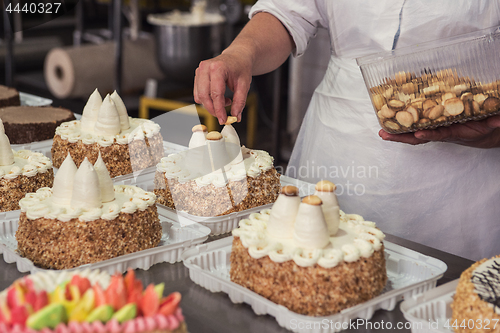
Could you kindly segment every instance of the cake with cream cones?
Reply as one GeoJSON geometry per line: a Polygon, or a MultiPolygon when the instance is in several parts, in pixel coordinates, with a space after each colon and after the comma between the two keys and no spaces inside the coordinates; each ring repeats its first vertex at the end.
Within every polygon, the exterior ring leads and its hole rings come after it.
{"type": "Polygon", "coordinates": [[[26,150],[20,150],[16,151],[12,150],[9,140],[5,133],[2,121],[0,119],[0,211],[2,212],[15,210],[19,209],[19,201],[28,193],[33,192],[43,187],[52,186],[54,175],[51,160],[42,154],[26,150]]]}
{"type": "Polygon", "coordinates": [[[240,144],[239,136],[229,121],[220,133],[215,131],[209,133],[204,125],[193,126],[193,132],[187,151],[162,158],[157,167],[155,178],[155,193],[159,204],[194,215],[206,217],[224,215],[272,203],[276,200],[279,192],[280,184],[279,175],[273,165],[273,158],[265,151],[248,149],[240,144]]]}
{"type": "Polygon", "coordinates": [[[116,257],[122,255],[139,251],[157,246],[161,239],[162,229],[157,212],[154,194],[130,185],[113,185],[101,155],[93,166],[86,157],[77,169],[69,153],[55,176],[53,188],[44,187],[33,193],[28,193],[19,203],[21,210],[16,237],[19,253],[40,267],[56,269],[67,269],[116,257]]]}
{"type": "Polygon", "coordinates": [[[163,142],[159,125],[150,120],[134,118],[129,117],[125,106],[119,95],[115,92],[102,99],[96,88],[89,98],[84,108],[81,120],[66,122],[57,127],[51,151],[54,167],[59,168],[69,152],[78,167],[86,157],[93,164],[100,153],[112,178],[121,175],[129,174],[156,165],[164,155],[163,142]]]}
{"type": "Polygon", "coordinates": [[[232,231],[234,237],[230,260],[231,264],[230,273],[231,280],[297,313],[312,316],[328,316],[368,300],[380,294],[387,282],[383,240],[385,236],[373,222],[365,221],[360,215],[346,214],[339,209],[335,193],[335,185],[327,181],[320,181],[316,186],[316,194],[300,199],[297,188],[293,186],[283,187],[279,196],[272,208],[250,215],[248,219],[241,220],[238,228],[232,231]]]}
{"type": "Polygon", "coordinates": [[[451,306],[452,312],[451,320],[449,324],[455,332],[472,332],[476,333],[491,332],[498,332],[499,328],[494,326],[500,319],[500,255],[489,259],[485,258],[475,263],[461,274],[451,306]],[[470,325],[469,320],[475,324],[470,325]]]}

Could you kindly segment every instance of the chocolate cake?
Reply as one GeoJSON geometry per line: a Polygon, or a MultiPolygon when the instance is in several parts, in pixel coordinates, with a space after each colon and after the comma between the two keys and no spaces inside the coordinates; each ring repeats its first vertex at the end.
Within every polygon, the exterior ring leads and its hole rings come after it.
{"type": "Polygon", "coordinates": [[[0,107],[15,106],[19,106],[20,104],[20,98],[19,93],[16,89],[9,87],[1,85],[0,86],[0,107]]]}
{"type": "Polygon", "coordinates": [[[56,107],[17,106],[5,107],[0,109],[0,117],[4,124],[6,134],[9,138],[11,144],[20,144],[46,140],[52,139],[55,133],[55,129],[61,124],[75,119],[74,115],[70,110],[62,108],[56,107]]]}

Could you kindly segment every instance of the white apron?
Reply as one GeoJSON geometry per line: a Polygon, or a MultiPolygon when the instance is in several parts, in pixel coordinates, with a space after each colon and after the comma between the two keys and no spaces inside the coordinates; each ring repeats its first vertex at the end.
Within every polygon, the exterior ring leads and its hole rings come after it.
{"type": "Polygon", "coordinates": [[[494,0],[389,0],[385,1],[341,0],[292,1],[288,0],[261,0],[253,7],[251,15],[264,10],[278,17],[291,34],[297,47],[293,54],[301,55],[319,25],[329,30],[332,47],[332,55],[325,77],[314,93],[298,137],[287,171],[289,176],[312,182],[327,178],[336,184],[341,209],[348,213],[357,213],[377,223],[382,231],[474,260],[500,254],[500,148],[479,149],[438,142],[415,146],[399,143],[383,141],[378,135],[380,128],[355,58],[369,54],[401,47],[494,26],[500,24],[500,1],[494,0]]]}

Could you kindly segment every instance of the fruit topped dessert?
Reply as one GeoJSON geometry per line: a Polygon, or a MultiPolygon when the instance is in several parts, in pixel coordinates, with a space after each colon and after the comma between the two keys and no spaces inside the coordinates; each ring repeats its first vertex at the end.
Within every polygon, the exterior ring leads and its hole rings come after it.
{"type": "Polygon", "coordinates": [[[80,332],[111,332],[115,333],[126,332],[173,332],[177,333],[186,332],[186,325],[179,304],[182,296],[177,291],[163,298],[164,282],[156,285],[151,284],[144,288],[142,282],[136,278],[133,270],[129,269],[125,276],[118,273],[112,276],[103,272],[86,270],[73,272],[49,273],[42,272],[27,276],[15,281],[9,288],[0,293],[0,332],[33,332],[40,331],[44,333],[57,332],[75,333],[80,332]]]}

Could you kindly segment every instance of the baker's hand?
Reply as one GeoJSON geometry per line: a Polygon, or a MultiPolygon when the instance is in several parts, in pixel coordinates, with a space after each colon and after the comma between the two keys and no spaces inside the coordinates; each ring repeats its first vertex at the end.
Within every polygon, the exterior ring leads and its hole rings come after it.
{"type": "Polygon", "coordinates": [[[383,140],[399,142],[415,145],[434,141],[449,142],[466,146],[481,148],[491,148],[500,147],[500,116],[493,116],[480,121],[470,121],[463,124],[456,124],[446,127],[442,127],[432,130],[420,130],[414,133],[394,134],[387,133],[383,130],[379,130],[379,135],[383,140]]]}
{"type": "Polygon", "coordinates": [[[206,60],[201,62],[196,70],[195,76],[193,93],[195,102],[204,106],[210,114],[217,117],[221,125],[225,123],[227,116],[225,107],[231,105],[231,114],[241,120],[241,114],[246,103],[246,100],[252,78],[251,73],[251,60],[245,55],[244,51],[226,51],[220,55],[212,59],[206,60]],[[226,85],[233,93],[233,101],[225,97],[226,85]]]}

